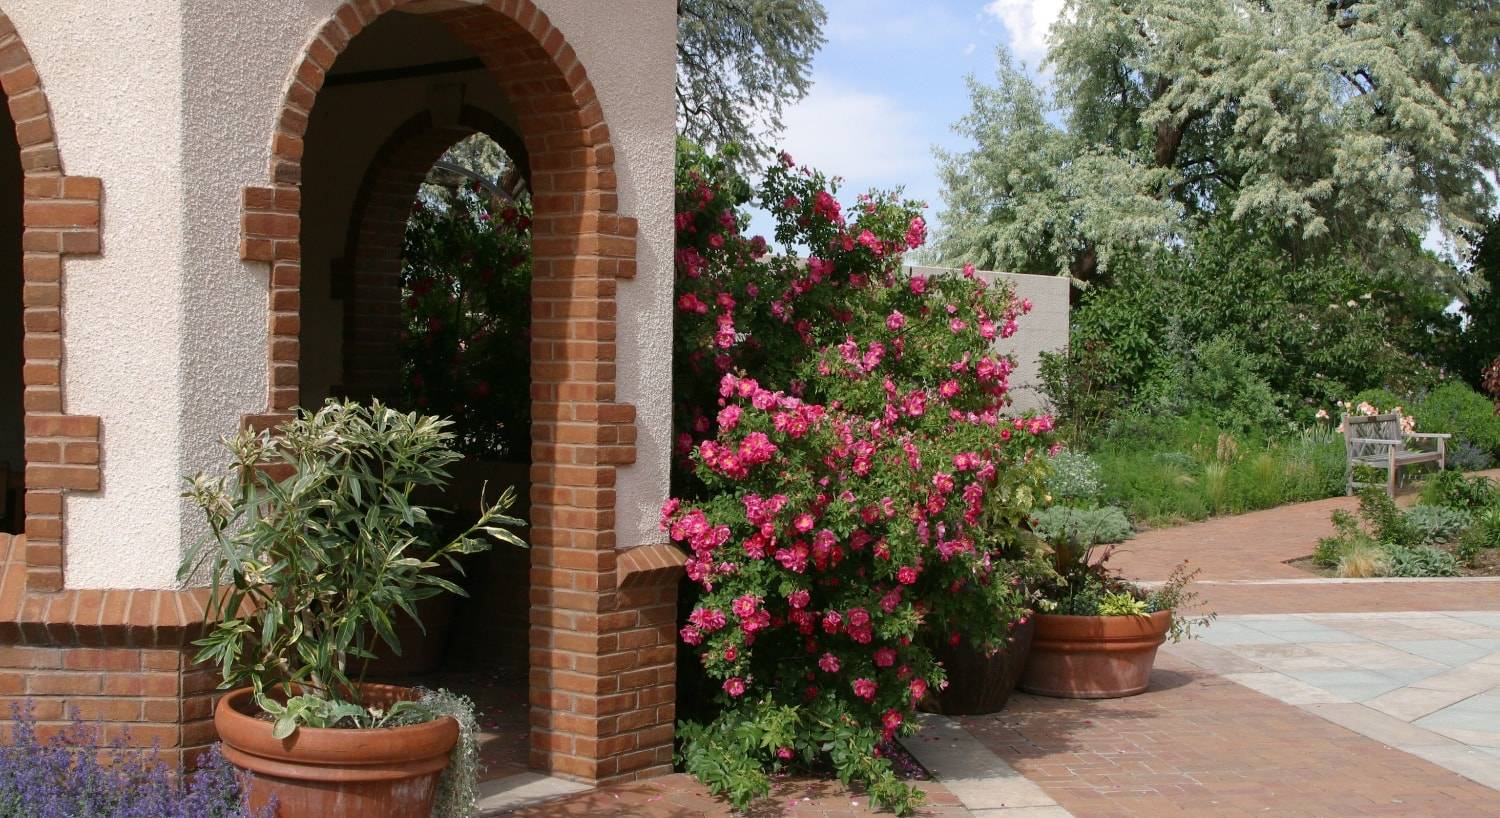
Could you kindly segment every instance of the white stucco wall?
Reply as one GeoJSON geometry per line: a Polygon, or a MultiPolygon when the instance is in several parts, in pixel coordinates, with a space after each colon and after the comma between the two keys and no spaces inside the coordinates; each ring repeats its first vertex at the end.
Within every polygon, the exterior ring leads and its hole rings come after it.
{"type": "MultiPolygon", "coordinates": [[[[1068,345],[1070,310],[1070,278],[1059,276],[1043,276],[978,270],[978,275],[989,281],[1001,281],[1011,287],[1018,298],[1031,300],[1033,307],[1031,312],[1017,319],[1017,331],[1014,336],[996,343],[999,350],[1016,357],[1017,367],[1010,379],[1013,411],[1022,412],[1046,409],[1046,401],[1040,390],[1039,367],[1041,351],[1062,351],[1068,345]]],[[[912,271],[928,275],[953,273],[951,269],[913,266],[912,271]]]]}
{"type": "Polygon", "coordinates": [[[675,106],[676,4],[668,0],[633,0],[602,3],[597,0],[537,0],[553,21],[567,36],[589,71],[611,130],[619,178],[621,214],[639,219],[638,274],[634,280],[621,282],[618,295],[618,400],[636,405],[638,438],[636,463],[620,469],[617,482],[617,537],[620,547],[666,541],[659,528],[660,508],[668,494],[672,419],[671,414],[672,293],[674,240],[675,106]]]}
{"type": "MultiPolygon", "coordinates": [[[[313,33],[339,6],[331,0],[0,0],[31,50],[51,102],[66,172],[105,179],[103,255],[68,259],[64,297],[66,411],[103,417],[103,488],[67,497],[66,583],[72,588],[173,586],[181,547],[200,533],[197,514],[178,498],[182,477],[220,459],[219,437],[234,430],[241,415],[265,408],[267,266],[238,260],[240,195],[244,186],[266,184],[270,140],[288,76],[313,33]]],[[[656,516],[668,486],[674,124],[675,4],[666,0],[538,0],[588,68],[613,134],[622,213],[640,220],[639,276],[619,286],[619,399],[638,406],[638,461],[619,473],[618,541],[623,546],[659,541],[656,516]]]]}
{"type": "Polygon", "coordinates": [[[103,484],[100,492],[69,495],[66,507],[66,577],[73,587],[163,587],[173,582],[181,541],[179,487],[181,431],[176,422],[179,407],[178,334],[182,326],[185,244],[183,198],[181,52],[182,19],[177,4],[152,0],[0,0],[32,55],[50,101],[65,173],[104,178],[103,256],[67,259],[63,293],[66,349],[64,396],[69,413],[101,416],[103,424],[103,484]]]}

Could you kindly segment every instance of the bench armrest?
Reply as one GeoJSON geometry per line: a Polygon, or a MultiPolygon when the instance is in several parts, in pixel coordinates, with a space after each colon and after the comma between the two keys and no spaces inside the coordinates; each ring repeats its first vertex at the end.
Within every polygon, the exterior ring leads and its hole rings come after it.
{"type": "Polygon", "coordinates": [[[1421,439],[1449,439],[1453,436],[1448,433],[1412,433],[1407,437],[1421,439]]]}

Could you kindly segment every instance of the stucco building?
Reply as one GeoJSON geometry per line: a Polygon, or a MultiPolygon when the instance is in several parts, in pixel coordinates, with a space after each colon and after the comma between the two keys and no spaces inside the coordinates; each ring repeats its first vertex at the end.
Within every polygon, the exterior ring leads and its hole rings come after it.
{"type": "Polygon", "coordinates": [[[340,383],[345,393],[378,393],[389,373],[402,225],[421,177],[447,146],[475,131],[491,135],[525,169],[534,206],[531,367],[506,388],[531,390],[532,442],[529,465],[530,568],[490,575],[502,594],[528,601],[532,767],[587,780],[637,776],[669,768],[673,724],[677,555],[656,528],[668,481],[674,119],[675,3],[650,0],[0,0],[0,395],[0,461],[25,491],[11,491],[0,538],[0,698],[33,700],[42,722],[60,722],[70,708],[179,755],[214,740],[211,713],[215,673],[192,667],[190,641],[203,612],[203,591],[179,587],[175,574],[182,552],[203,530],[179,494],[183,477],[219,459],[218,438],[243,424],[267,425],[340,383]]]}

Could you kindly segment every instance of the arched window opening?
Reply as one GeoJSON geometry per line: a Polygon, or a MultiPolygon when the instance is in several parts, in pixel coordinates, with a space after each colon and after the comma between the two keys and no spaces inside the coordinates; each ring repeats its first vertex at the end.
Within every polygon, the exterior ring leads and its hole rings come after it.
{"type": "Polygon", "coordinates": [[[21,533],[24,527],[24,478],[25,462],[23,366],[24,316],[22,302],[22,173],[16,131],[4,95],[0,93],[0,533],[21,533]]]}

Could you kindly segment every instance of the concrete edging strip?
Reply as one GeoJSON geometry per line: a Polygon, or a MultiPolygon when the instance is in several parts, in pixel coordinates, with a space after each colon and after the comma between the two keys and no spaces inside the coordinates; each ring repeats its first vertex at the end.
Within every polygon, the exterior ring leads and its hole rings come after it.
{"type": "Polygon", "coordinates": [[[972,736],[954,719],[942,715],[923,714],[918,717],[921,728],[917,734],[902,741],[903,746],[977,818],[1073,818],[1071,813],[972,736]]]}

